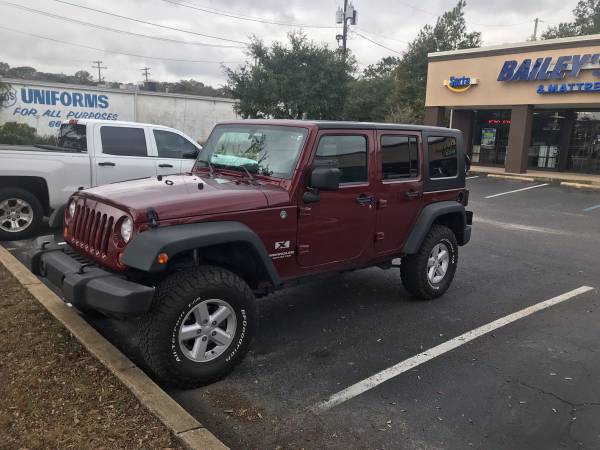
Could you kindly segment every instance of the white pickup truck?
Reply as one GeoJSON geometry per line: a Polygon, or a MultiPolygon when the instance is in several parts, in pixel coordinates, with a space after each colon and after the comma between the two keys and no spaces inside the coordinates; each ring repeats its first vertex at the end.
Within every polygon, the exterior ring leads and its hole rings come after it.
{"type": "MultiPolygon", "coordinates": [[[[49,216],[54,210],[57,218],[70,194],[80,189],[121,181],[191,171],[201,146],[180,131],[167,127],[157,125],[104,120],[72,120],[61,125],[58,138],[58,146],[22,146],[0,145],[0,241],[22,239],[34,233],[42,222],[44,216],[49,216]]],[[[57,220],[51,220],[51,225],[61,223],[57,220]]]]}

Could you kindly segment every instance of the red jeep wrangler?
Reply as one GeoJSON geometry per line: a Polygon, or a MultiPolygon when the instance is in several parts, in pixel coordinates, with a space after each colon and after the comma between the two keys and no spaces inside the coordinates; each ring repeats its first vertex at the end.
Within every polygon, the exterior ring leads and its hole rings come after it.
{"type": "Polygon", "coordinates": [[[374,266],[390,269],[394,258],[401,258],[400,273],[405,288],[416,298],[433,299],[447,291],[457,268],[458,247],[470,241],[472,213],[464,210],[469,198],[464,182],[467,163],[462,134],[458,130],[410,125],[306,121],[248,120],[218,124],[212,132],[191,173],[123,182],[75,192],[65,209],[64,242],[56,242],[51,235],[36,239],[31,261],[32,271],[61,288],[67,301],[82,310],[93,310],[123,318],[139,316],[140,347],[146,363],[159,379],[185,387],[207,384],[227,374],[243,357],[257,328],[257,298],[300,279],[374,266]]]}

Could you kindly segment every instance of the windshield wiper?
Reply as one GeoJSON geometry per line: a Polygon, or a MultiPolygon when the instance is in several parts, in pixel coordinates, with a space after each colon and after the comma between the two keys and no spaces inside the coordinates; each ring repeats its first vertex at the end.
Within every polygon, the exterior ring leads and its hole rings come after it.
{"type": "Polygon", "coordinates": [[[257,185],[259,184],[256,179],[244,165],[240,165],[242,166],[237,166],[242,168],[248,177],[252,185],[257,185]]]}

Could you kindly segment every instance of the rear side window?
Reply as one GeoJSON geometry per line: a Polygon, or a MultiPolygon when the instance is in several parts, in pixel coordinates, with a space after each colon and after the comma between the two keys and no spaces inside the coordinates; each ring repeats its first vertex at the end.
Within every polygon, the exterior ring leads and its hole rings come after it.
{"type": "Polygon", "coordinates": [[[183,137],[178,134],[169,131],[161,130],[153,130],[157,148],[158,156],[162,158],[189,159],[195,159],[197,155],[197,148],[193,144],[183,137]]]}
{"type": "Polygon", "coordinates": [[[58,139],[58,146],[83,152],[87,150],[87,144],[86,125],[80,124],[62,124],[60,128],[58,139]]]}
{"type": "Polygon", "coordinates": [[[365,136],[335,136],[334,135],[321,137],[315,158],[315,162],[322,161],[335,161],[341,172],[340,183],[348,183],[365,182],[368,180],[367,171],[367,140],[365,136]]]}
{"type": "Polygon", "coordinates": [[[457,142],[455,137],[439,136],[428,136],[428,143],[429,171],[429,177],[432,179],[455,177],[458,175],[458,161],[457,142]]]}
{"type": "Polygon", "coordinates": [[[413,178],[418,176],[418,150],[416,137],[412,136],[388,135],[381,136],[382,180],[392,180],[408,178],[413,178]]]}
{"type": "Polygon", "coordinates": [[[118,127],[108,126],[104,126],[100,129],[103,153],[106,154],[124,156],[132,156],[143,157],[147,156],[147,150],[144,129],[140,128],[118,127]]]}

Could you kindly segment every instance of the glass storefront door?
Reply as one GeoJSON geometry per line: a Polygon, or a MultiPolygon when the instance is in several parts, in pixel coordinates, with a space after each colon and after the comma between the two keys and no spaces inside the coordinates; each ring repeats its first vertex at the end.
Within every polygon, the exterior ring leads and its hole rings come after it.
{"type": "Polygon", "coordinates": [[[569,151],[568,165],[567,169],[572,171],[590,173],[600,173],[600,111],[582,111],[574,113],[576,117],[572,129],[569,151]]]}
{"type": "Polygon", "coordinates": [[[473,139],[472,162],[487,165],[504,165],[510,127],[511,110],[479,110],[475,112],[475,123],[473,139]]]}
{"type": "Polygon", "coordinates": [[[559,157],[562,136],[561,131],[565,133],[564,121],[567,114],[563,111],[534,111],[533,116],[531,141],[528,153],[528,167],[539,169],[558,169],[559,157]]]}

